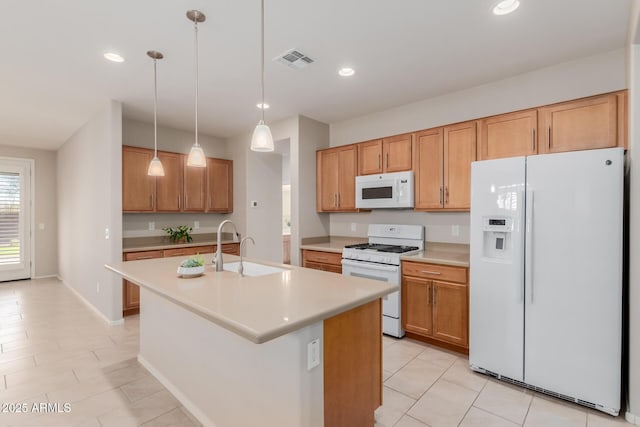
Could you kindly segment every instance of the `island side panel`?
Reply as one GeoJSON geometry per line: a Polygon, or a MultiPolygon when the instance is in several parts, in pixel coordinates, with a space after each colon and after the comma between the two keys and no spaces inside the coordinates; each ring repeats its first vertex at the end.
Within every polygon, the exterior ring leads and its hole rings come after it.
{"type": "Polygon", "coordinates": [[[382,323],[381,300],[379,299],[324,321],[324,413],[325,427],[374,426],[374,412],[382,403],[382,323]]]}
{"type": "Polygon", "coordinates": [[[323,336],[323,324],[320,322],[262,344],[255,344],[146,289],[141,287],[140,342],[139,359],[199,420],[204,426],[231,427],[253,427],[259,425],[290,427],[310,426],[317,427],[323,426],[323,379],[322,364],[307,372],[307,343],[323,336]]]}

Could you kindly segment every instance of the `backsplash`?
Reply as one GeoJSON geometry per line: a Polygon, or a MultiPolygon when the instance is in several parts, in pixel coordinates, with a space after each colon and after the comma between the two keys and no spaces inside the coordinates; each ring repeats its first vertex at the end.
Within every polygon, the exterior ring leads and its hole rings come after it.
{"type": "Polygon", "coordinates": [[[440,212],[436,213],[422,212],[416,212],[412,210],[378,209],[370,212],[360,213],[332,213],[330,220],[330,235],[335,236],[343,236],[366,237],[368,225],[374,223],[425,225],[425,241],[435,242],[469,244],[470,238],[470,214],[466,212],[440,212]]]}
{"type": "Polygon", "coordinates": [[[197,213],[151,213],[147,214],[141,213],[134,213],[130,214],[123,214],[123,238],[136,237],[159,236],[167,234],[161,228],[170,227],[174,227],[180,225],[186,225],[193,228],[192,234],[197,234],[217,232],[217,228],[220,223],[231,216],[227,214],[197,213]],[[149,223],[153,221],[154,230],[150,230],[149,223]],[[199,228],[195,227],[195,221],[199,221],[199,228]]]}

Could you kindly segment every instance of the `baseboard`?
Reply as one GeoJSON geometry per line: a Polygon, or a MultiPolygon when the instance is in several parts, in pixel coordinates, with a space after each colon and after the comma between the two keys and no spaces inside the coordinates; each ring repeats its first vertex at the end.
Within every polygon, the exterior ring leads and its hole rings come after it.
{"type": "Polygon", "coordinates": [[[58,275],[55,276],[70,290],[89,308],[107,323],[111,326],[116,326],[124,324],[124,319],[122,318],[115,320],[110,320],[99,310],[82,295],[58,275]]]}
{"type": "Polygon", "coordinates": [[[58,278],[59,280],[59,276],[56,274],[51,274],[53,275],[34,276],[33,275],[32,279],[43,279],[54,278],[58,278]]]}
{"type": "Polygon", "coordinates": [[[625,415],[625,420],[630,423],[636,425],[640,425],[640,417],[629,412],[626,412],[625,415]]]}
{"type": "Polygon", "coordinates": [[[449,350],[466,355],[470,354],[468,348],[449,343],[428,337],[406,331],[405,332],[405,336],[412,339],[416,340],[435,346],[449,350]]]}
{"type": "Polygon", "coordinates": [[[216,424],[207,416],[169,380],[162,374],[141,355],[139,353],[137,357],[138,362],[150,372],[166,389],[170,391],[175,398],[205,427],[216,427],[216,424]]]}

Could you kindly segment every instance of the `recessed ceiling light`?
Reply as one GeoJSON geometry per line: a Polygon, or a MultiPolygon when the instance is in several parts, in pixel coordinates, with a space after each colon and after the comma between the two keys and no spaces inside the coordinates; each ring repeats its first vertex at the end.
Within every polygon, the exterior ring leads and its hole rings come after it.
{"type": "Polygon", "coordinates": [[[257,108],[262,109],[269,109],[270,107],[271,106],[267,103],[257,103],[256,106],[257,108]]]}
{"type": "Polygon", "coordinates": [[[338,72],[339,75],[343,77],[349,77],[354,75],[355,74],[355,70],[351,68],[347,67],[343,67],[345,68],[341,68],[338,72]]]}
{"type": "Polygon", "coordinates": [[[503,0],[497,3],[493,9],[493,13],[496,15],[505,15],[513,12],[518,8],[520,4],[519,0],[503,0]]]}
{"type": "Polygon", "coordinates": [[[108,60],[112,61],[113,62],[117,62],[119,63],[124,62],[124,58],[120,55],[116,53],[112,52],[107,52],[102,56],[108,60]]]}

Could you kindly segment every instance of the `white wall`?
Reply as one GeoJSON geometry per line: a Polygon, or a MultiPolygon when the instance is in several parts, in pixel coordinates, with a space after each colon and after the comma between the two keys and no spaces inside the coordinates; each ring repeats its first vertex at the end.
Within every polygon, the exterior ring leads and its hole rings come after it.
{"type": "MultiPolygon", "coordinates": [[[[552,66],[502,80],[387,110],[331,124],[330,129],[330,145],[336,146],[454,123],[532,107],[624,89],[627,85],[625,77],[625,49],[614,51],[552,66]]],[[[379,222],[415,224],[425,224],[427,240],[432,241],[469,244],[469,215],[465,213],[418,213],[411,211],[388,211],[354,214],[330,213],[330,235],[365,236],[367,224],[379,222]],[[455,236],[451,226],[457,226],[459,234],[455,236]],[[356,223],[356,231],[352,231],[351,223],[356,223]]]]}
{"type": "Polygon", "coordinates": [[[58,191],[57,195],[59,239],[58,243],[59,275],[64,282],[98,310],[108,321],[119,321],[122,317],[122,286],[120,277],[104,269],[105,263],[121,260],[122,248],[121,179],[122,107],[119,102],[111,101],[57,150],[57,175],[58,191]],[[105,229],[109,229],[109,240],[105,239],[105,229]]]}
{"type": "MultiPolygon", "coordinates": [[[[229,216],[225,214],[207,213],[174,214],[170,213],[133,213],[131,214],[123,214],[123,229],[124,237],[134,237],[154,235],[166,235],[162,227],[173,227],[184,224],[194,227],[194,221],[199,221],[201,228],[193,233],[212,232],[217,230],[218,224],[229,216]],[[155,231],[149,231],[148,227],[149,222],[155,222],[155,231]]],[[[125,118],[122,127],[122,144],[127,145],[153,149],[154,145],[153,132],[153,124],[125,118]]],[[[194,142],[194,133],[167,127],[158,126],[158,150],[188,154],[190,149],[194,142]]],[[[199,133],[199,142],[202,146],[206,156],[227,159],[231,158],[227,152],[227,141],[199,133]]]]}
{"type": "Polygon", "coordinates": [[[33,230],[35,246],[33,250],[34,254],[33,258],[35,277],[55,276],[58,271],[57,242],[56,170],[56,151],[26,148],[6,145],[0,145],[0,156],[21,158],[34,160],[34,168],[33,175],[35,180],[34,185],[35,192],[33,199],[35,229],[33,230]],[[39,229],[38,224],[44,224],[44,230],[39,229]]]}
{"type": "Polygon", "coordinates": [[[627,420],[636,424],[640,425],[640,312],[637,308],[640,304],[640,243],[640,1],[634,0],[630,20],[630,42],[628,56],[629,112],[629,150],[627,156],[630,168],[629,209],[629,311],[629,323],[628,342],[629,354],[628,397],[627,420]]]}

